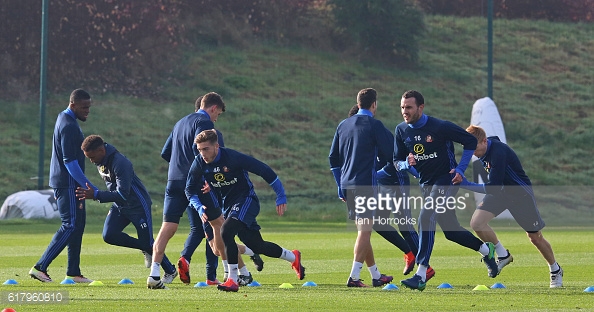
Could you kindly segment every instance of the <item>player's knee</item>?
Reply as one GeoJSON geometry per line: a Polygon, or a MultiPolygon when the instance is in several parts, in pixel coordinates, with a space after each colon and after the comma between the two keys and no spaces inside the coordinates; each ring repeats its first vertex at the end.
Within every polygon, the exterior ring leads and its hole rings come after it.
{"type": "Polygon", "coordinates": [[[105,243],[114,245],[117,239],[115,233],[113,232],[108,231],[104,231],[102,237],[105,243]]]}
{"type": "Polygon", "coordinates": [[[221,228],[221,236],[223,241],[227,243],[228,242],[234,241],[236,233],[236,232],[231,226],[227,226],[225,223],[221,228]]]}
{"type": "Polygon", "coordinates": [[[538,232],[527,232],[527,236],[528,236],[532,244],[537,245],[539,245],[544,239],[544,238],[539,230],[538,232]]]}
{"type": "Polygon", "coordinates": [[[470,227],[475,231],[481,231],[485,225],[485,223],[473,218],[470,222],[470,227]]]}

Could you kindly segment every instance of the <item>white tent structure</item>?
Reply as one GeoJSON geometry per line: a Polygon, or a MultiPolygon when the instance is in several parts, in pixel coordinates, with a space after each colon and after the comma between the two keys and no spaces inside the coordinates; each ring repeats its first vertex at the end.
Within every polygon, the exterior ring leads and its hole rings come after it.
{"type": "MultiPolygon", "coordinates": [[[[487,97],[478,99],[474,104],[471,115],[471,125],[479,126],[485,130],[487,137],[494,136],[498,136],[501,142],[506,143],[506,138],[503,123],[496,106],[493,100],[487,97]]],[[[474,182],[479,183],[485,183],[488,179],[486,172],[482,169],[482,165],[478,159],[474,155],[473,157],[472,163],[473,167],[474,182]]],[[[503,219],[513,219],[513,217],[509,211],[505,210],[496,218],[503,219]]],[[[477,204],[481,202],[485,194],[475,193],[474,196],[477,204]]]]}
{"type": "Polygon", "coordinates": [[[37,218],[46,218],[48,219],[60,217],[56,201],[54,197],[53,190],[33,190],[29,191],[23,191],[15,193],[7,197],[0,209],[0,219],[7,219],[22,218],[26,219],[37,218]]]}

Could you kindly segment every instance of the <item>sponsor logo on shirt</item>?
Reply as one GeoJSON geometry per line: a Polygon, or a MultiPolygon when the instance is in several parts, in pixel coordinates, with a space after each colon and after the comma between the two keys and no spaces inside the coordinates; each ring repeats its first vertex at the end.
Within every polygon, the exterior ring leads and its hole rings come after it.
{"type": "MultiPolygon", "coordinates": [[[[426,160],[430,159],[437,158],[437,152],[434,152],[430,154],[424,154],[425,150],[424,146],[421,144],[415,144],[413,147],[413,151],[417,154],[413,156],[416,161],[419,161],[426,160]]],[[[426,138],[430,139],[430,135],[426,138]]]]}
{"type": "Polygon", "coordinates": [[[222,181],[216,180],[219,181],[215,183],[211,183],[212,186],[218,188],[224,187],[225,186],[229,186],[234,184],[237,183],[238,179],[236,178],[230,181],[224,181],[224,176],[221,174],[223,180],[222,181]]]}
{"type": "Polygon", "coordinates": [[[433,152],[435,153],[427,154],[414,155],[414,159],[417,161],[427,160],[430,159],[437,158],[437,152],[433,152]]]}

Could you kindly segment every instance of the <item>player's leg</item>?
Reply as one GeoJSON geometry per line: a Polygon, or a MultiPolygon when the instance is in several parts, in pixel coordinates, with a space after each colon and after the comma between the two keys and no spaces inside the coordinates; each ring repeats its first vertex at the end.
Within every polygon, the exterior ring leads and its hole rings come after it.
{"type": "Polygon", "coordinates": [[[103,240],[108,244],[124,247],[142,250],[145,250],[150,247],[150,243],[146,245],[141,245],[138,239],[132,237],[126,233],[123,232],[124,228],[130,224],[131,222],[129,218],[121,213],[116,207],[112,206],[106,217],[104,224],[102,235],[103,240]]]}
{"type": "Polygon", "coordinates": [[[373,230],[375,231],[387,241],[398,248],[405,254],[410,252],[411,250],[408,244],[404,239],[398,232],[390,223],[391,210],[383,209],[385,210],[376,210],[373,220],[373,230]]]}
{"type": "Polygon", "coordinates": [[[222,225],[220,233],[222,241],[225,246],[224,252],[226,257],[228,274],[227,279],[224,283],[217,286],[218,290],[229,291],[237,291],[239,286],[238,281],[238,252],[237,245],[235,242],[235,237],[239,231],[239,227],[242,223],[229,217],[222,225]],[[231,222],[236,221],[238,222],[231,222]]]}
{"type": "Polygon", "coordinates": [[[492,228],[487,224],[496,216],[490,212],[485,210],[481,210],[479,205],[471,217],[470,226],[480,239],[486,242],[492,242],[495,244],[499,241],[496,234],[492,228]]]}
{"type": "MultiPolygon", "coordinates": [[[[364,202],[373,197],[377,198],[376,193],[371,187],[360,187],[360,188],[347,190],[343,193],[346,197],[347,207],[351,219],[354,215],[354,220],[357,227],[357,237],[353,248],[354,256],[350,274],[347,283],[347,287],[367,287],[367,285],[363,284],[360,278],[360,274],[363,267],[363,263],[366,263],[369,271],[372,277],[373,286],[380,286],[389,282],[394,278],[381,274],[375,262],[372,245],[370,239],[372,231],[374,227],[374,211],[370,209],[366,209],[360,210],[360,206],[356,204],[362,198],[364,202]]],[[[400,236],[401,242],[405,241],[400,236]]]]}
{"type": "Polygon", "coordinates": [[[166,247],[169,241],[177,231],[180,219],[189,203],[185,195],[185,181],[168,181],[165,194],[163,216],[163,222],[153,245],[153,249],[151,269],[150,275],[147,279],[147,287],[153,289],[164,289],[165,287],[160,279],[160,268],[165,252],[166,247]]]}
{"type": "Polygon", "coordinates": [[[408,275],[414,268],[416,258],[419,248],[419,237],[415,227],[417,223],[414,218],[413,220],[409,202],[410,185],[398,185],[398,191],[394,192],[394,195],[400,203],[396,210],[394,213],[394,217],[398,219],[398,230],[410,248],[411,252],[404,255],[405,266],[403,270],[403,275],[408,275]]]}
{"type": "Polygon", "coordinates": [[[497,256],[497,262],[499,274],[503,268],[513,261],[513,257],[498,238],[496,234],[488,224],[493,218],[503,212],[508,207],[513,207],[513,203],[510,204],[503,196],[496,196],[489,194],[484,197],[482,202],[477,207],[470,221],[470,225],[473,229],[479,238],[485,242],[493,242],[497,256]]]}
{"type": "Polygon", "coordinates": [[[52,279],[48,275],[47,270],[52,261],[57,257],[68,244],[73,234],[76,230],[76,225],[77,213],[79,201],[76,200],[74,196],[74,190],[62,189],[55,189],[54,194],[60,214],[62,224],[61,225],[52,238],[45,251],[39,260],[29,272],[31,277],[43,282],[52,282],[52,279]]]}
{"type": "Polygon", "coordinates": [[[288,250],[272,242],[263,240],[260,231],[260,227],[257,222],[256,218],[260,210],[260,205],[257,198],[249,198],[241,205],[237,207],[240,209],[231,209],[226,221],[232,219],[237,222],[242,223],[237,225],[240,230],[237,235],[241,241],[256,254],[262,254],[269,257],[282,259],[291,263],[291,267],[296,273],[298,278],[301,280],[305,277],[305,269],[301,263],[301,252],[298,250],[288,250]]]}
{"type": "Polygon", "coordinates": [[[80,256],[82,243],[82,239],[86,222],[86,214],[85,201],[76,198],[74,189],[68,189],[69,196],[75,203],[76,208],[75,213],[74,230],[68,242],[68,253],[67,276],[72,277],[75,282],[80,283],[90,283],[92,280],[82,276],[80,268],[80,256]]]}
{"type": "MultiPolygon", "coordinates": [[[[400,210],[401,207],[395,207],[392,202],[382,210],[379,209],[375,211],[373,229],[375,231],[386,240],[398,248],[403,252],[405,261],[405,266],[403,271],[404,275],[410,274],[414,266],[414,261],[415,257],[408,243],[391,224],[395,218],[391,218],[392,211],[396,217],[396,212],[400,210]]],[[[380,193],[386,196],[389,195],[389,198],[397,198],[397,192],[390,187],[379,185],[380,193]]]]}
{"type": "Polygon", "coordinates": [[[221,283],[217,280],[217,276],[216,272],[218,267],[218,257],[213,251],[211,244],[214,245],[212,241],[214,236],[212,227],[209,222],[203,223],[200,218],[203,236],[207,239],[207,244],[205,244],[205,249],[206,265],[205,265],[207,281],[205,282],[209,285],[217,285],[221,283]]]}
{"type": "Polygon", "coordinates": [[[197,211],[190,206],[189,205],[186,209],[190,227],[190,231],[187,238],[184,243],[184,247],[181,252],[180,256],[184,258],[188,263],[191,262],[192,255],[205,237],[202,222],[199,215],[197,211]]]}
{"type": "Polygon", "coordinates": [[[240,254],[249,256],[251,260],[252,260],[257,271],[262,271],[264,266],[264,262],[260,256],[260,255],[255,253],[248,247],[244,245],[239,245],[238,243],[239,252],[240,254]]]}
{"type": "Polygon", "coordinates": [[[201,219],[196,210],[189,205],[186,209],[190,227],[190,232],[184,243],[184,248],[180,255],[177,268],[179,273],[180,279],[183,283],[188,284],[191,282],[190,273],[190,264],[192,256],[196,249],[205,237],[201,219]]]}
{"type": "MultiPolygon", "coordinates": [[[[410,185],[406,184],[407,185],[400,185],[399,188],[398,198],[402,198],[400,207],[394,215],[399,218],[398,228],[401,234],[411,249],[411,254],[407,254],[404,256],[405,266],[403,272],[404,276],[408,274],[413,270],[419,248],[419,236],[415,227],[417,220],[413,219],[409,203],[410,185]]],[[[427,280],[433,276],[432,274],[427,280]]]]}
{"type": "Polygon", "coordinates": [[[562,287],[563,270],[556,261],[553,250],[549,242],[543,237],[541,230],[544,228],[545,224],[541,217],[532,191],[513,197],[514,207],[509,209],[514,218],[518,223],[526,232],[531,242],[539,251],[548,264],[550,272],[550,287],[553,288],[562,287]]]}
{"type": "MultiPolygon", "coordinates": [[[[148,225],[153,223],[150,215],[147,216],[149,209],[130,211],[120,211],[117,209],[112,209],[106,219],[106,225],[104,228],[104,237],[112,237],[109,239],[114,240],[111,244],[140,250],[146,252],[151,251],[153,242],[152,235],[152,228],[148,225]],[[123,230],[130,222],[136,230],[137,239],[123,232],[123,230]],[[107,227],[108,218],[112,220],[107,227]],[[107,228],[111,229],[106,233],[107,228]]],[[[176,269],[164,253],[160,264],[165,273],[162,282],[170,284],[177,275],[176,269]]]]}
{"type": "Polygon", "coordinates": [[[260,228],[256,222],[252,222],[249,229],[246,224],[241,221],[234,219],[229,220],[225,222],[232,222],[237,223],[237,227],[242,228],[238,233],[239,239],[256,254],[261,254],[273,258],[280,258],[290,263],[298,278],[301,280],[305,277],[305,269],[301,264],[301,252],[298,250],[289,250],[273,242],[267,241],[263,239],[259,230],[260,228]]]}
{"type": "Polygon", "coordinates": [[[563,270],[556,261],[553,250],[550,244],[544,237],[540,231],[534,232],[526,232],[531,242],[539,251],[549,266],[550,272],[550,287],[553,288],[562,287],[563,270]]]}
{"type": "Polygon", "coordinates": [[[489,277],[495,278],[499,272],[495,255],[495,248],[493,242],[483,242],[469,231],[461,226],[456,215],[457,206],[458,201],[455,197],[459,187],[450,185],[436,186],[432,195],[433,201],[433,209],[436,210],[437,220],[447,239],[472,250],[479,252],[482,256],[482,260],[485,264],[488,270],[489,277]],[[448,200],[455,203],[452,208],[447,206],[448,200]]]}
{"type": "MultiPolygon", "coordinates": [[[[416,257],[416,262],[418,265],[416,273],[411,278],[401,281],[401,284],[406,287],[413,289],[423,290],[425,289],[429,268],[429,262],[434,243],[436,225],[437,221],[437,217],[434,209],[424,209],[424,202],[419,203],[415,201],[414,204],[422,206],[421,207],[418,220],[419,222],[419,248],[416,257]]],[[[432,185],[425,185],[421,187],[422,198],[425,199],[431,196],[434,188],[432,185]]]]}

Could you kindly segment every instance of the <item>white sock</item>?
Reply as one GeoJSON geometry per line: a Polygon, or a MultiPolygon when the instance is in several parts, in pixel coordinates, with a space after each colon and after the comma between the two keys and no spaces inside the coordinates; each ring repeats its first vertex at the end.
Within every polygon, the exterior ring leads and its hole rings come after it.
{"type": "Polygon", "coordinates": [[[254,253],[249,247],[245,246],[245,252],[242,254],[249,256],[253,256],[254,254],[254,253]]]}
{"type": "Polygon", "coordinates": [[[480,247],[478,251],[481,255],[485,256],[489,254],[489,248],[486,243],[483,243],[480,247]]]}
{"type": "Polygon", "coordinates": [[[359,262],[353,261],[352,269],[350,275],[350,277],[354,280],[359,280],[360,278],[360,273],[363,267],[363,263],[359,262]]]}
{"type": "Polygon", "coordinates": [[[228,260],[221,260],[222,262],[223,268],[225,273],[226,273],[230,272],[228,270],[228,260]]]}
{"type": "Polygon", "coordinates": [[[419,264],[418,267],[416,274],[420,276],[423,282],[427,281],[426,280],[426,272],[428,268],[427,266],[419,264]]]}
{"type": "Polygon", "coordinates": [[[151,266],[151,270],[150,275],[152,277],[160,277],[160,263],[154,262],[153,262],[151,266]]]}
{"type": "Polygon", "coordinates": [[[228,279],[232,279],[233,281],[237,282],[238,278],[238,264],[228,264],[228,268],[229,272],[228,279]]]}
{"type": "Polygon", "coordinates": [[[561,269],[560,268],[560,267],[557,262],[553,263],[555,264],[549,265],[550,271],[551,272],[555,272],[561,269]]]}
{"type": "Polygon", "coordinates": [[[499,258],[505,258],[507,255],[508,257],[508,252],[501,243],[501,241],[499,241],[495,246],[496,252],[499,258]]]}
{"type": "Polygon", "coordinates": [[[281,259],[285,260],[291,263],[293,263],[295,260],[295,255],[292,251],[282,248],[282,252],[280,258],[281,259]]]}
{"type": "Polygon", "coordinates": [[[381,276],[381,274],[378,269],[376,265],[375,264],[372,266],[368,267],[368,269],[372,277],[372,279],[379,279],[381,276]]]}
{"type": "Polygon", "coordinates": [[[250,273],[245,265],[243,267],[239,269],[239,273],[237,274],[245,276],[249,276],[250,273]]]}

